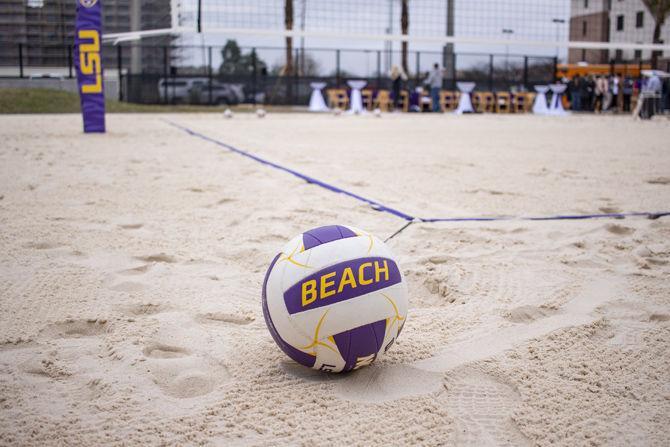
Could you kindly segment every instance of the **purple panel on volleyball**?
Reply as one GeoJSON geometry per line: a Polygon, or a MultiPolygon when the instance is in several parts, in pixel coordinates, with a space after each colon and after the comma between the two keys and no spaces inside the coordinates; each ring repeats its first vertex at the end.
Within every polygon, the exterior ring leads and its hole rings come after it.
{"type": "Polygon", "coordinates": [[[343,371],[349,371],[353,369],[362,362],[366,364],[372,361],[380,350],[384,339],[386,326],[386,320],[380,320],[380,321],[362,326],[334,335],[334,338],[341,355],[346,363],[343,371]]]}
{"type": "Polygon", "coordinates": [[[304,249],[307,250],[322,244],[349,237],[354,237],[357,235],[352,231],[344,226],[336,225],[329,225],[331,226],[326,226],[315,228],[303,233],[303,239],[304,249]]]}

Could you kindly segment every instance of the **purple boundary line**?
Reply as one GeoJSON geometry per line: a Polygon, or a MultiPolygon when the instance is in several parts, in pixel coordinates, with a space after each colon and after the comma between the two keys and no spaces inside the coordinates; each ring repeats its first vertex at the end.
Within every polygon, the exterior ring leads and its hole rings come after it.
{"type": "Polygon", "coordinates": [[[191,135],[212,143],[260,163],[285,172],[303,180],[308,183],[314,184],[332,192],[343,194],[370,205],[376,210],[386,212],[408,221],[413,221],[425,223],[452,222],[464,222],[519,221],[538,221],[571,220],[601,219],[605,218],[614,219],[622,219],[628,217],[645,217],[649,219],[656,219],[670,215],[670,211],[660,212],[638,212],[571,215],[561,215],[530,217],[501,216],[493,217],[463,217],[441,218],[423,218],[411,216],[393,208],[388,207],[380,203],[322,181],[255,155],[168,120],[162,119],[166,123],[191,135]]]}
{"type": "Polygon", "coordinates": [[[406,214],[400,211],[386,206],[380,203],[327,183],[306,175],[289,168],[270,161],[207,136],[167,120],[164,120],[169,124],[184,131],[193,136],[195,136],[215,144],[240,155],[247,157],[260,163],[288,173],[305,181],[336,193],[340,193],[346,195],[370,205],[377,211],[383,211],[409,221],[414,220],[414,217],[406,214]]]}

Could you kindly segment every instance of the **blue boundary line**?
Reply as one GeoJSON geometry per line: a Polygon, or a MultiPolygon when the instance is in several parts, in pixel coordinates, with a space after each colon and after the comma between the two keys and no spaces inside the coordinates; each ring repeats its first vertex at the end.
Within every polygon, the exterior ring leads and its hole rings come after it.
{"type": "Polygon", "coordinates": [[[322,181],[287,167],[278,164],[210,137],[169,120],[163,119],[166,123],[191,135],[202,139],[260,163],[285,172],[303,180],[308,183],[316,185],[332,192],[343,194],[370,205],[376,210],[389,213],[410,222],[436,223],[441,222],[479,222],[502,221],[538,221],[571,220],[602,219],[608,218],[613,219],[622,219],[628,217],[644,217],[652,219],[669,216],[670,212],[640,212],[573,215],[562,215],[527,217],[519,216],[471,217],[427,218],[415,217],[367,198],[322,181]]]}

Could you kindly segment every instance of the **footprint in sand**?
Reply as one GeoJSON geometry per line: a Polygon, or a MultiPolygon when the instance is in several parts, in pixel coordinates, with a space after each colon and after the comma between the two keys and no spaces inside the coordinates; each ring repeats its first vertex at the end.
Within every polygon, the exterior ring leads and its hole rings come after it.
{"type": "Polygon", "coordinates": [[[515,408],[519,401],[519,397],[513,388],[497,380],[491,376],[470,368],[465,368],[447,376],[446,393],[441,393],[438,399],[455,419],[455,433],[451,443],[456,445],[477,446],[485,445],[508,446],[531,445],[518,429],[511,417],[515,408]]]}
{"type": "Polygon", "coordinates": [[[620,225],[614,224],[609,224],[605,227],[608,232],[609,232],[616,235],[627,235],[632,234],[635,230],[631,228],[620,225]]]}
{"type": "Polygon", "coordinates": [[[71,320],[55,323],[48,326],[43,329],[42,333],[48,336],[58,338],[69,338],[90,337],[99,335],[108,332],[109,329],[107,321],[103,319],[91,320],[71,320]]]}
{"type": "Polygon", "coordinates": [[[657,178],[648,179],[646,182],[649,184],[669,185],[670,185],[670,177],[655,177],[657,178]]]}
{"type": "Polygon", "coordinates": [[[132,230],[139,229],[143,227],[143,224],[141,223],[132,223],[130,224],[122,224],[118,225],[120,229],[132,230]]]}
{"type": "Polygon", "coordinates": [[[530,305],[525,305],[512,309],[503,316],[508,320],[515,323],[529,323],[539,319],[544,318],[553,314],[557,311],[554,310],[530,305]]]}
{"type": "Polygon", "coordinates": [[[151,269],[152,265],[153,264],[146,264],[133,268],[121,270],[122,271],[116,272],[120,275],[127,276],[141,275],[146,273],[151,269]]]}
{"type": "Polygon", "coordinates": [[[135,257],[135,259],[150,263],[174,263],[178,261],[174,257],[163,253],[149,255],[143,256],[139,256],[135,257]]]}
{"type": "Polygon", "coordinates": [[[169,310],[168,307],[161,304],[145,303],[143,304],[139,304],[127,307],[123,309],[125,313],[134,316],[147,316],[157,314],[169,310]]]}
{"type": "Polygon", "coordinates": [[[26,373],[45,377],[53,379],[61,379],[72,375],[72,372],[62,363],[52,356],[36,355],[18,364],[19,369],[26,373]]]}
{"type": "Polygon", "coordinates": [[[599,211],[606,214],[616,214],[621,213],[621,210],[615,207],[610,207],[606,206],[605,207],[601,207],[600,206],[599,211]]]}
{"type": "Polygon", "coordinates": [[[32,242],[24,244],[23,247],[26,248],[38,250],[48,250],[58,248],[62,246],[62,244],[56,242],[42,241],[40,242],[32,242]]]}
{"type": "MultiPolygon", "coordinates": [[[[146,263],[146,264],[135,267],[125,269],[115,272],[121,276],[138,276],[146,274],[153,268],[154,264],[161,263],[166,263],[168,264],[177,262],[174,257],[163,253],[134,257],[136,259],[146,263]]],[[[147,287],[147,285],[136,281],[120,281],[112,284],[109,289],[114,291],[130,293],[144,291],[147,287]]]]}
{"type": "Polygon", "coordinates": [[[216,387],[231,379],[226,367],[220,362],[208,357],[201,357],[192,353],[186,348],[164,344],[156,343],[145,347],[142,352],[144,360],[140,363],[157,386],[167,395],[183,399],[205,395],[213,391],[216,387]]]}
{"type": "Polygon", "coordinates": [[[443,373],[431,372],[403,365],[373,365],[342,377],[336,377],[335,393],[338,397],[350,401],[368,403],[379,403],[419,395],[434,394],[436,400],[442,404],[455,419],[457,431],[451,443],[458,445],[509,445],[516,446],[529,444],[528,440],[520,433],[511,418],[513,411],[519,400],[518,394],[509,386],[500,382],[488,375],[466,367],[447,373],[445,382],[443,373]]]}
{"type": "Polygon", "coordinates": [[[235,199],[229,198],[223,198],[219,200],[216,203],[208,205],[205,205],[204,208],[212,208],[229,203],[235,202],[235,199]]]}
{"type": "Polygon", "coordinates": [[[175,346],[160,344],[154,344],[148,346],[144,348],[143,353],[146,357],[163,359],[168,358],[177,358],[184,357],[190,355],[190,351],[186,349],[175,346]]]}
{"type": "Polygon", "coordinates": [[[202,324],[215,325],[219,326],[224,325],[247,325],[253,322],[255,318],[252,314],[238,315],[219,312],[212,313],[208,313],[199,315],[195,319],[202,324]]]}

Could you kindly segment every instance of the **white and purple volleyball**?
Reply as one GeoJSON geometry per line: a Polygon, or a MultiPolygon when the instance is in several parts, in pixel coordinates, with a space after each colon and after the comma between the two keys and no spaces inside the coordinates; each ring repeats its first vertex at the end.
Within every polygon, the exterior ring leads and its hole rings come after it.
{"type": "Polygon", "coordinates": [[[288,356],[297,362],[314,369],[331,372],[345,372],[368,365],[390,348],[400,333],[406,320],[408,303],[406,283],[395,257],[384,243],[373,235],[353,227],[338,225],[332,225],[312,229],[292,239],[273,260],[265,277],[262,296],[265,321],[275,341],[288,356]]]}

